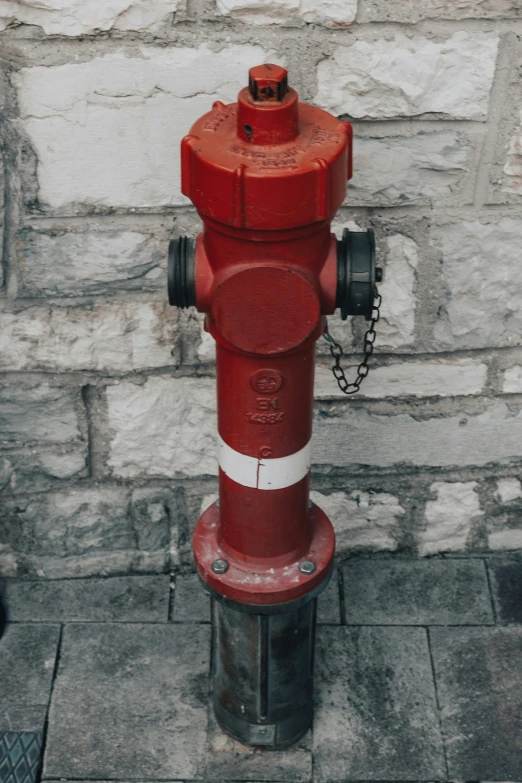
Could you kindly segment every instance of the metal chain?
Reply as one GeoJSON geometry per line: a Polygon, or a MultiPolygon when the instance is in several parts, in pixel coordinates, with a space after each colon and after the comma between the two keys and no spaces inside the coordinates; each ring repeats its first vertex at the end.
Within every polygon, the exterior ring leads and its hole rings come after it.
{"type": "Polygon", "coordinates": [[[340,344],[336,342],[328,332],[325,332],[323,336],[330,346],[330,351],[335,362],[332,371],[340,389],[344,393],[348,395],[354,394],[358,392],[363,381],[367,377],[369,370],[368,362],[373,353],[376,336],[375,326],[378,322],[380,318],[380,307],[383,299],[375,285],[374,292],[374,301],[370,325],[364,336],[364,342],[363,351],[364,357],[357,370],[357,376],[353,382],[349,382],[346,377],[345,372],[341,365],[341,360],[343,356],[343,350],[340,344]]]}

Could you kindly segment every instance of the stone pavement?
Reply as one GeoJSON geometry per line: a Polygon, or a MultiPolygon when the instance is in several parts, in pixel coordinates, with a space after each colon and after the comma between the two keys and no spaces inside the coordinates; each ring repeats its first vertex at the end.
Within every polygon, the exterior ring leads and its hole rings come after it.
{"type": "Polygon", "coordinates": [[[222,734],[209,712],[208,678],[210,643],[209,604],[195,576],[138,576],[37,582],[8,580],[3,587],[11,622],[0,644],[0,732],[36,732],[42,739],[43,759],[37,780],[54,781],[138,783],[156,781],[276,781],[332,783],[339,781],[522,781],[522,558],[512,557],[419,560],[389,559],[353,559],[344,563],[320,601],[316,675],[317,702],[314,729],[295,747],[278,753],[248,749],[222,734]]]}

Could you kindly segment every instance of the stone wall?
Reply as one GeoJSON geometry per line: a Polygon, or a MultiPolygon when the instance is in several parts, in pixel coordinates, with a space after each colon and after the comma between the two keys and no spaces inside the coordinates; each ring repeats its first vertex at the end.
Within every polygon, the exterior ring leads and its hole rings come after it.
{"type": "MultiPolygon", "coordinates": [[[[3,178],[3,285],[0,304],[0,492],[0,572],[5,575],[71,576],[190,568],[190,533],[199,511],[216,493],[213,347],[196,312],[181,313],[166,305],[165,267],[169,237],[198,231],[198,219],[179,189],[179,140],[215,99],[233,101],[251,65],[272,60],[286,65],[301,97],[354,122],[355,175],[333,229],[374,226],[384,273],[382,314],[373,369],[358,397],[345,399],[337,392],[324,344],[318,348],[313,481],[315,496],[336,523],[340,555],[358,552],[422,555],[522,548],[522,265],[519,260],[522,243],[522,5],[516,0],[75,0],[0,0],[3,178]]],[[[345,344],[352,373],[358,362],[363,326],[331,319],[332,332],[345,344]]]]}

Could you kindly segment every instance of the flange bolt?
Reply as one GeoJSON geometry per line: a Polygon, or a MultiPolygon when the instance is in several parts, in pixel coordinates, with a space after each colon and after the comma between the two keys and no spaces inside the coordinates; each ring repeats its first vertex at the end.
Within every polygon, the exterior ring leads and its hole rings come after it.
{"type": "Polygon", "coordinates": [[[226,573],[229,567],[228,562],[222,559],[216,559],[212,564],[211,568],[214,573],[218,574],[222,574],[226,573]]]}
{"type": "Polygon", "coordinates": [[[304,561],[300,564],[299,569],[302,573],[306,575],[310,575],[314,573],[316,569],[316,568],[315,564],[311,561],[309,560],[305,560],[307,561],[304,561]]]}

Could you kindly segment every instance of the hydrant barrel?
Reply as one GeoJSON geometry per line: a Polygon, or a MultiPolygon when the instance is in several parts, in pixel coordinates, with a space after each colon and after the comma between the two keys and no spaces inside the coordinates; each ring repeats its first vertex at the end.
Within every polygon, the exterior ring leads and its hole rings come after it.
{"type": "Polygon", "coordinates": [[[198,120],[182,142],[182,190],[195,204],[205,228],[194,244],[182,238],[171,244],[169,263],[169,300],[180,308],[194,304],[205,316],[205,327],[216,340],[219,461],[219,499],[202,514],[193,535],[193,551],[198,574],[212,598],[214,703],[217,719],[225,731],[245,743],[278,749],[297,740],[311,724],[316,601],[331,576],[335,541],[332,525],[323,511],[309,500],[315,343],[326,330],[326,316],[340,307],[343,314],[368,314],[368,295],[373,299],[374,276],[373,239],[346,238],[338,244],[329,224],[343,201],[351,171],[351,126],[319,109],[299,102],[282,67],[267,64],[251,69],[249,82],[232,105],[216,102],[209,113],[198,120]]]}

